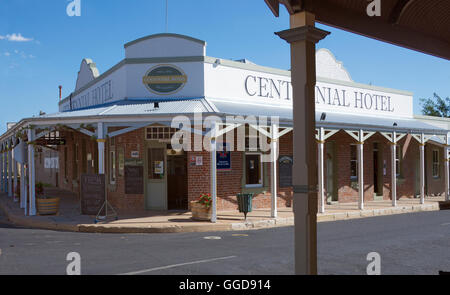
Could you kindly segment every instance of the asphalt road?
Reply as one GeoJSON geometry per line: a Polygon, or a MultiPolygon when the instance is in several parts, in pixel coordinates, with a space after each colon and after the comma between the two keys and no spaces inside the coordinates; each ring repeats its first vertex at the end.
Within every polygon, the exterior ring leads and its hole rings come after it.
{"type": "MultiPolygon", "coordinates": [[[[0,216],[0,274],[65,274],[68,263],[65,258],[69,252],[78,252],[81,257],[81,274],[88,274],[217,274],[232,275],[259,274],[293,274],[293,227],[288,227],[250,231],[202,233],[160,234],[97,234],[64,232],[19,228],[3,224],[6,220],[0,216]]],[[[323,223],[318,223],[318,261],[320,274],[366,274],[367,254],[374,251],[381,255],[381,274],[438,274],[439,270],[450,271],[450,211],[439,211],[397,215],[323,223]]]]}

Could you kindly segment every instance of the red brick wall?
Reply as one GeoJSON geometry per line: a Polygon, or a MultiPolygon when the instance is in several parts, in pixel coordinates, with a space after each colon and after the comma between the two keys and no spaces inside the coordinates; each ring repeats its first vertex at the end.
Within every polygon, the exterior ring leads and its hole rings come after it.
{"type": "Polygon", "coordinates": [[[205,151],[197,152],[187,152],[188,168],[188,201],[194,201],[198,199],[202,193],[211,193],[210,180],[210,153],[205,151]],[[202,157],[203,162],[202,166],[195,166],[196,157],[202,157]]]}
{"type": "MultiPolygon", "coordinates": [[[[383,198],[387,200],[391,198],[390,188],[391,184],[391,155],[390,146],[386,138],[379,134],[375,134],[364,143],[364,197],[366,201],[373,200],[374,187],[373,156],[373,143],[378,142],[383,164],[386,168],[386,174],[382,175],[383,187],[383,198]]],[[[335,141],[335,158],[337,171],[335,171],[338,191],[338,198],[340,202],[358,202],[358,190],[351,187],[350,172],[350,143],[356,143],[354,139],[341,130],[326,141],[335,141]]],[[[219,210],[233,210],[237,209],[236,195],[243,190],[243,174],[244,152],[233,151],[231,155],[232,167],[231,171],[217,171],[218,196],[217,205],[219,210]]],[[[189,201],[197,200],[201,193],[210,193],[210,153],[205,151],[187,153],[188,185],[188,197],[189,201]],[[203,166],[192,165],[196,156],[203,156],[203,166]]],[[[397,183],[397,197],[413,197],[416,191],[416,165],[418,164],[419,150],[417,141],[408,135],[399,142],[402,147],[402,174],[397,183]]],[[[81,155],[82,149],[82,141],[86,141],[86,152],[94,155],[97,151],[97,141],[79,132],[65,132],[68,152],[68,159],[67,180],[64,174],[64,147],[60,145],[60,163],[59,184],[62,188],[77,192],[77,187],[72,184],[73,143],[78,143],[79,162],[78,169],[78,176],[82,171],[82,162],[86,159],[81,155]]],[[[426,170],[427,194],[437,194],[444,192],[444,161],[443,148],[427,144],[426,151],[426,170]],[[432,151],[435,147],[440,150],[440,178],[432,178],[432,151]]],[[[145,198],[144,194],[133,195],[125,194],[124,177],[119,175],[118,161],[116,164],[117,183],[108,185],[109,199],[116,208],[124,210],[145,210],[145,198]]],[[[131,151],[139,151],[140,157],[145,162],[145,127],[137,130],[115,137],[116,159],[118,158],[118,147],[124,148],[125,158],[131,158],[131,151]]],[[[254,198],[254,208],[270,208],[271,200],[270,176],[271,164],[267,162],[264,166],[266,175],[264,186],[254,198]]],[[[292,131],[282,137],[279,141],[280,155],[293,155],[292,131]]],[[[291,207],[292,199],[292,188],[278,188],[278,207],[291,207]]],[[[109,171],[109,160],[110,140],[106,144],[106,171],[109,171]]],[[[326,164],[324,168],[325,181],[326,185],[326,164]]],[[[325,158],[327,153],[325,144],[325,158]]]]}
{"type": "MultiPolygon", "coordinates": [[[[379,151],[382,155],[381,163],[385,166],[386,173],[382,176],[383,186],[383,199],[387,200],[391,199],[391,148],[388,140],[378,133],[368,139],[364,144],[363,154],[364,160],[364,197],[365,201],[373,200],[374,192],[374,187],[373,144],[378,141],[379,151]]],[[[354,139],[343,131],[340,131],[326,141],[335,141],[335,159],[338,168],[337,175],[338,196],[339,202],[357,202],[359,197],[357,187],[353,188],[351,185],[350,174],[350,144],[357,143],[354,139]]],[[[399,144],[402,148],[401,161],[401,175],[397,179],[397,199],[403,197],[412,198],[416,193],[416,186],[415,181],[419,179],[416,173],[418,170],[419,144],[410,134],[400,139],[399,144]]],[[[427,143],[427,182],[431,183],[427,193],[434,193],[443,192],[445,183],[442,177],[435,179],[431,176],[431,149],[427,143]]],[[[440,149],[441,163],[443,162],[442,148],[434,147],[440,149]]],[[[324,165],[324,173],[325,177],[324,182],[326,185],[326,165],[324,165]]],[[[441,167],[441,176],[444,172],[443,167],[441,167]]],[[[326,158],[327,151],[325,147],[324,153],[326,158]]]]}
{"type": "MultiPolygon", "coordinates": [[[[115,137],[114,148],[116,152],[116,183],[108,185],[109,190],[108,197],[111,202],[116,208],[126,210],[141,210],[145,209],[145,199],[144,194],[125,194],[125,182],[124,175],[120,177],[119,173],[118,150],[123,147],[124,153],[124,158],[127,159],[131,158],[131,151],[139,151],[139,159],[145,162],[145,128],[141,128],[115,137]]],[[[106,170],[108,174],[110,170],[109,162],[111,147],[111,139],[109,139],[106,144],[107,148],[106,151],[107,153],[106,170]]],[[[144,170],[144,187],[145,185],[145,179],[146,175],[144,170]]]]}
{"type": "MultiPolygon", "coordinates": [[[[233,210],[237,209],[237,200],[236,195],[242,192],[242,185],[244,174],[243,170],[244,152],[237,151],[237,144],[235,144],[235,151],[231,152],[231,171],[217,171],[217,208],[220,210],[233,210]]],[[[203,166],[194,166],[188,163],[188,171],[189,201],[197,200],[201,193],[210,193],[210,152],[188,152],[188,161],[195,161],[195,156],[203,156],[203,166]]],[[[270,208],[271,204],[271,193],[270,180],[271,170],[270,163],[265,163],[264,167],[266,175],[264,186],[261,193],[256,194],[253,199],[253,208],[270,208]]],[[[292,200],[292,188],[279,188],[277,204],[280,207],[284,207],[291,206],[292,200]]],[[[279,142],[280,155],[288,155],[292,156],[292,131],[282,137],[279,142]]],[[[237,138],[237,132],[234,137],[237,138]]]]}

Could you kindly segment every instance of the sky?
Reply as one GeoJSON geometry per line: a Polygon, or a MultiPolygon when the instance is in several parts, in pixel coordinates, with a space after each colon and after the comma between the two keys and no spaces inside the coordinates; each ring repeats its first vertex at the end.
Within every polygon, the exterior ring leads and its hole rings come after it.
{"type": "MultiPolygon", "coordinates": [[[[58,112],[59,85],[63,85],[62,96],[67,96],[74,90],[78,71],[83,58],[92,58],[101,74],[124,58],[123,44],[147,35],[166,32],[166,0],[81,0],[81,16],[69,17],[65,11],[71,0],[59,0],[32,1],[28,0],[0,0],[0,134],[5,132],[7,122],[17,122],[23,118],[38,115],[41,110],[47,113],[58,112]]],[[[282,6],[279,18],[275,18],[263,0],[168,0],[168,32],[187,35],[207,41],[207,55],[227,59],[238,59],[245,58],[257,64],[284,69],[290,69],[290,53],[288,44],[273,33],[289,28],[288,14],[282,6]]],[[[330,35],[318,44],[317,48],[329,48],[349,72],[352,78],[356,82],[409,91],[414,93],[414,113],[420,114],[419,98],[432,98],[434,91],[442,97],[450,97],[450,61],[434,57],[374,40],[322,25],[317,27],[330,31],[330,35]]]]}

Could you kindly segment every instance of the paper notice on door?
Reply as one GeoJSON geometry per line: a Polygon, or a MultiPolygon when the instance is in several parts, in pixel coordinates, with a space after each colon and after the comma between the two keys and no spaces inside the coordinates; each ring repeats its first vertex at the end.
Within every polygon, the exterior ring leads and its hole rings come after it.
{"type": "Polygon", "coordinates": [[[154,174],[164,174],[164,162],[162,161],[155,161],[154,164],[154,174]]]}

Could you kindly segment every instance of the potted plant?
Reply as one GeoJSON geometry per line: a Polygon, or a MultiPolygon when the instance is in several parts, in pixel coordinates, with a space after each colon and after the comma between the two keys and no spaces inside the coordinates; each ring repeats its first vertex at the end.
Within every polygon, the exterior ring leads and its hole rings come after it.
{"type": "Polygon", "coordinates": [[[59,209],[59,205],[60,199],[57,197],[53,197],[45,196],[44,193],[44,184],[40,182],[35,184],[35,188],[36,198],[37,210],[40,215],[54,215],[58,213],[59,209]]]}
{"type": "Polygon", "coordinates": [[[212,198],[210,194],[202,194],[199,199],[199,200],[190,202],[192,215],[192,219],[197,220],[203,220],[201,221],[211,220],[212,214],[212,198]]]}

